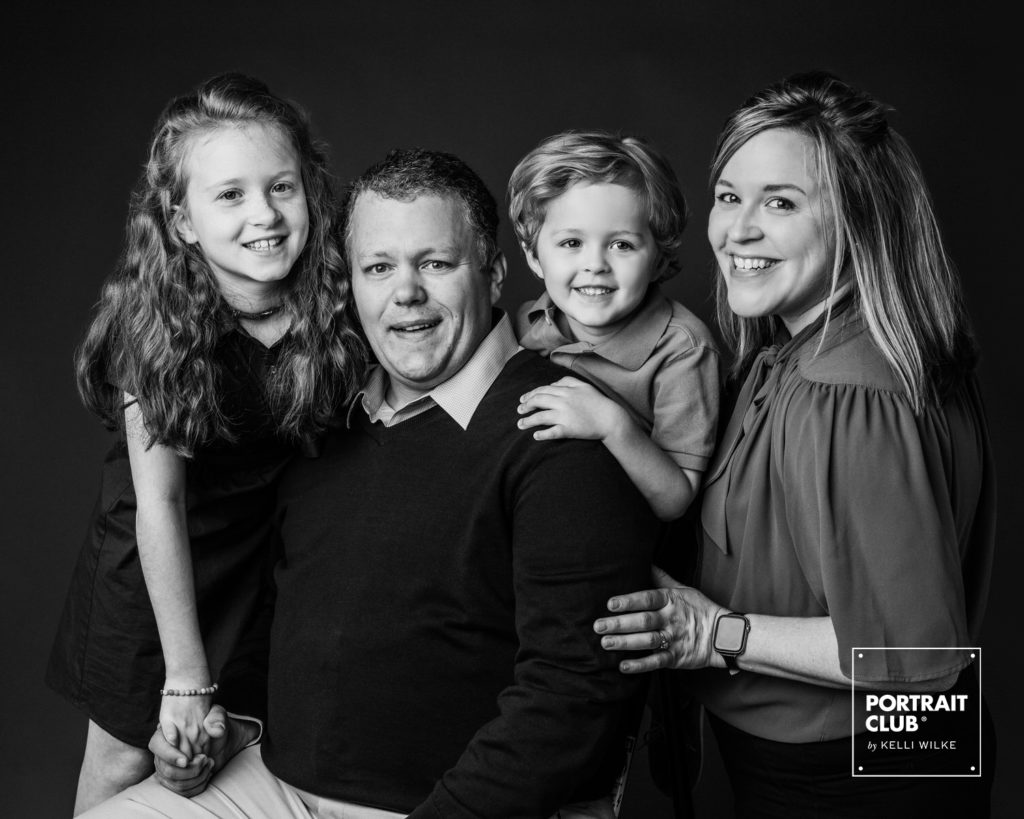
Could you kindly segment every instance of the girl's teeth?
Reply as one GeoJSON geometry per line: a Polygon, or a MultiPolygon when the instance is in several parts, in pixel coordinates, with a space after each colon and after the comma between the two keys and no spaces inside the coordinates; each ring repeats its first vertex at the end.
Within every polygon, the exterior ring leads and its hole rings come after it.
{"type": "Polygon", "coordinates": [[[247,247],[256,250],[268,250],[280,244],[282,240],[279,236],[279,238],[259,240],[253,242],[247,243],[247,247]]]}
{"type": "Polygon", "coordinates": [[[594,296],[603,295],[612,292],[611,288],[592,286],[580,287],[575,289],[581,294],[587,296],[594,296]]]}

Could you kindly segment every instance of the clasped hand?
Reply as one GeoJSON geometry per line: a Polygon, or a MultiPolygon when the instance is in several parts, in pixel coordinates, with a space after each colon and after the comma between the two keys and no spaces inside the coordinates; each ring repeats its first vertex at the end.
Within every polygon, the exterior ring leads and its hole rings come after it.
{"type": "Polygon", "coordinates": [[[643,673],[663,668],[680,669],[697,669],[721,664],[713,649],[712,638],[717,617],[728,610],[714,603],[697,589],[683,585],[655,566],[652,571],[654,581],[658,588],[614,597],[609,600],[608,609],[617,615],[598,619],[594,625],[595,632],[602,635],[601,646],[607,650],[652,652],[646,656],[620,662],[620,670],[625,673],[643,673]]]}
{"type": "Polygon", "coordinates": [[[155,774],[158,781],[162,786],[182,796],[191,798],[205,790],[214,771],[221,769],[249,740],[244,726],[229,718],[221,705],[214,705],[205,716],[201,727],[206,739],[204,750],[187,758],[177,745],[170,742],[159,727],[150,740],[149,749],[154,755],[155,774]]]}
{"type": "Polygon", "coordinates": [[[187,696],[165,695],[162,699],[159,717],[159,727],[169,744],[177,747],[188,760],[205,749],[208,739],[203,727],[203,723],[211,707],[212,699],[211,695],[193,695],[187,696]]]}

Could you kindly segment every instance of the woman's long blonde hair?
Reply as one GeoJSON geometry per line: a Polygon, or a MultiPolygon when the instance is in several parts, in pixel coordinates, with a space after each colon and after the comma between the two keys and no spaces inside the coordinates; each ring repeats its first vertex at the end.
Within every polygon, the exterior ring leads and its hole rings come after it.
{"type": "MultiPolygon", "coordinates": [[[[712,187],[735,152],[753,136],[770,129],[787,129],[806,136],[812,145],[817,174],[831,214],[835,248],[831,292],[848,280],[855,304],[877,346],[890,364],[916,412],[942,395],[949,383],[974,366],[975,354],[956,270],[945,252],[930,197],[919,166],[906,141],[887,124],[887,107],[829,74],[814,72],[790,77],[757,93],[729,116],[718,139],[711,169],[712,187]]],[[[723,333],[736,352],[735,374],[742,372],[759,349],[773,340],[780,322],[774,317],[741,318],[730,311],[721,275],[717,283],[718,321],[723,333]]]]}

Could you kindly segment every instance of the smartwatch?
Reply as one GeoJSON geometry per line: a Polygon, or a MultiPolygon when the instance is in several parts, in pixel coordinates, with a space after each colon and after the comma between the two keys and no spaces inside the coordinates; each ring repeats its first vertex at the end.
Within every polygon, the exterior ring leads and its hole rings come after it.
{"type": "Polygon", "coordinates": [[[730,673],[734,674],[740,671],[737,658],[745,652],[750,625],[748,618],[744,614],[732,612],[720,615],[716,622],[713,637],[713,647],[722,657],[730,673]]]}

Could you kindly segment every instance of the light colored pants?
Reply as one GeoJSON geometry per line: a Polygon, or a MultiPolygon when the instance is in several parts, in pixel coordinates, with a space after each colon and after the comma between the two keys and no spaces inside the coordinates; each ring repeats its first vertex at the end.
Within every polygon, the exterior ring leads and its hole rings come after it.
{"type": "MultiPolygon", "coordinates": [[[[208,788],[200,795],[190,799],[179,796],[164,788],[152,777],[83,814],[78,819],[237,819],[402,819],[403,814],[318,797],[290,786],[272,774],[262,762],[260,747],[256,745],[243,750],[221,771],[213,777],[208,788]]],[[[614,819],[610,799],[564,806],[552,819],[614,819]]]]}

